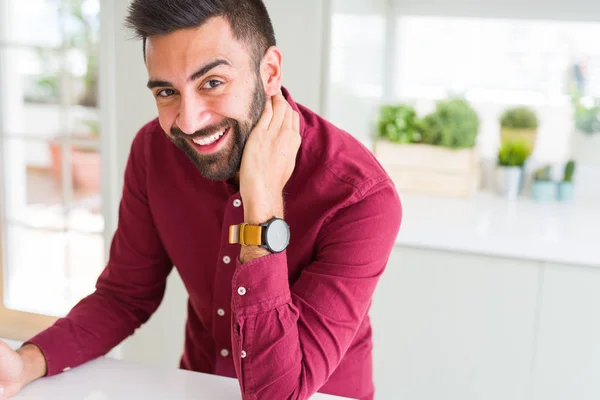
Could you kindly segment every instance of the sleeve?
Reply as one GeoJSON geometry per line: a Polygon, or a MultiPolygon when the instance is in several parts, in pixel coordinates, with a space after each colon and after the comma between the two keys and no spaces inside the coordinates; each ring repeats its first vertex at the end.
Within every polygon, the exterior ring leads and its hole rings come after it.
{"type": "Polygon", "coordinates": [[[233,278],[232,292],[232,341],[234,363],[244,399],[307,399],[323,386],[342,360],[368,311],[377,282],[384,270],[396,239],[401,223],[401,204],[392,182],[386,181],[373,188],[358,201],[340,210],[323,226],[316,244],[316,259],[303,270],[298,280],[289,287],[286,253],[273,254],[238,265],[233,278]]]}
{"type": "Polygon", "coordinates": [[[146,190],[145,159],[146,149],[144,127],[134,139],[126,167],[122,197],[119,208],[119,217],[118,226],[112,241],[108,263],[98,280],[94,292],[79,302],[65,317],[58,320],[49,328],[27,341],[39,347],[46,359],[48,370],[47,376],[51,376],[82,364],[105,354],[131,334],[155,312],[163,298],[166,285],[166,279],[173,266],[166,253],[153,222],[146,190]]]}

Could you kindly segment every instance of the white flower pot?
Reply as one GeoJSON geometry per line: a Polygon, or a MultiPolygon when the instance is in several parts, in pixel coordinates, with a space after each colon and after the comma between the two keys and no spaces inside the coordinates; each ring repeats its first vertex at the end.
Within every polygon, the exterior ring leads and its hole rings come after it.
{"type": "Polygon", "coordinates": [[[498,166],[496,176],[497,191],[502,196],[510,200],[516,200],[519,196],[522,186],[523,171],[521,167],[510,167],[498,166]]]}

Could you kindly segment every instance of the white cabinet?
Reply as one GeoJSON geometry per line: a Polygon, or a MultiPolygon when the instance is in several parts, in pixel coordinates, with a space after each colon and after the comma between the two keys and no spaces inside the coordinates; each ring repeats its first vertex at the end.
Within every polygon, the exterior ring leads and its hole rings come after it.
{"type": "Polygon", "coordinates": [[[377,400],[397,399],[428,400],[434,399],[455,400],[519,400],[527,398],[531,367],[537,297],[541,266],[537,263],[462,254],[404,248],[395,248],[376,292],[371,312],[374,334],[374,370],[377,400]]]}
{"type": "Polygon", "coordinates": [[[600,270],[592,268],[581,268],[569,266],[549,265],[545,273],[542,287],[540,329],[537,343],[534,394],[531,399],[540,400],[597,400],[600,396],[600,270]]]}

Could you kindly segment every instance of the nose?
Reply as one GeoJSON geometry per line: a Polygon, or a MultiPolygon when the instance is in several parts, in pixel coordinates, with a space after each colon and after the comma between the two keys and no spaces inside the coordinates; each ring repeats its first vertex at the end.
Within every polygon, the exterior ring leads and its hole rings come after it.
{"type": "Polygon", "coordinates": [[[205,127],[210,123],[211,113],[201,99],[192,96],[184,97],[182,96],[178,117],[176,123],[180,130],[184,133],[190,135],[205,127]]]}

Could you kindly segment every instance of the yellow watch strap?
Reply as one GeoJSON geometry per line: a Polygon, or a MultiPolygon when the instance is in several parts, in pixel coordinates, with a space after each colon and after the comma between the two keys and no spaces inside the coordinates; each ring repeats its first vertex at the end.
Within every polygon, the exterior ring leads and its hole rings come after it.
{"type": "Polygon", "coordinates": [[[258,246],[262,245],[262,226],[256,225],[251,225],[244,223],[237,225],[231,225],[229,231],[229,243],[234,244],[238,243],[244,246],[258,246]]]}

